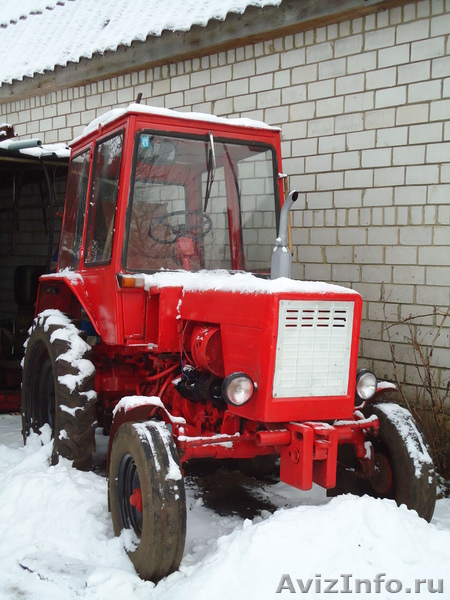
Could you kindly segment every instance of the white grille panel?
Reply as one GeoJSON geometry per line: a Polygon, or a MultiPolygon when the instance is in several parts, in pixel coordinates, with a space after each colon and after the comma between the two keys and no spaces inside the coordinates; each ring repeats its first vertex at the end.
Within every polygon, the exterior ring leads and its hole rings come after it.
{"type": "Polygon", "coordinates": [[[301,301],[281,300],[279,306],[279,320],[273,392],[274,397],[282,398],[345,395],[347,391],[352,337],[353,313],[353,303],[333,301],[301,301]]]}

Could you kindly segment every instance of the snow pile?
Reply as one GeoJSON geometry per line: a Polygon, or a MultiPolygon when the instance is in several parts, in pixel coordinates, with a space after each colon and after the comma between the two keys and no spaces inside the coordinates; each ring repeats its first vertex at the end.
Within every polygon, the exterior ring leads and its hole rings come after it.
{"type": "MultiPolygon", "coordinates": [[[[217,549],[208,559],[174,574],[159,584],[157,597],[166,600],[185,597],[200,600],[210,600],[212,589],[214,600],[246,598],[265,600],[277,598],[277,592],[285,596],[301,592],[300,580],[305,590],[310,585],[310,591],[325,592],[327,581],[336,580],[333,593],[347,589],[356,592],[357,580],[367,579],[372,583],[371,592],[375,593],[377,574],[383,573],[385,582],[396,580],[400,583],[389,583],[393,591],[401,585],[405,589],[415,589],[415,579],[433,579],[433,586],[437,588],[439,579],[447,577],[450,554],[450,531],[437,529],[404,508],[399,510],[393,502],[348,496],[335,499],[325,506],[303,506],[279,511],[267,519],[256,524],[246,521],[230,535],[219,539],[217,549]]],[[[421,597],[428,597],[426,585],[423,585],[421,597]]],[[[385,590],[385,584],[380,582],[380,592],[385,590]]],[[[385,593],[378,596],[387,599],[390,595],[385,593]]],[[[363,592],[367,587],[361,584],[360,588],[363,592]]]]}
{"type": "Polygon", "coordinates": [[[65,65],[70,62],[78,63],[82,58],[91,58],[93,54],[114,51],[121,45],[129,46],[134,41],[145,41],[148,36],[160,36],[164,30],[188,32],[193,25],[204,26],[212,19],[224,20],[229,12],[243,14],[248,6],[264,7],[269,5],[278,6],[282,0],[176,0],[172,1],[168,10],[167,0],[116,0],[105,2],[94,0],[19,0],[2,0],[0,23],[0,83],[9,83],[65,65]]]}
{"type": "Polygon", "coordinates": [[[251,521],[233,515],[223,517],[205,507],[197,487],[188,481],[188,535],[186,549],[180,570],[156,585],[138,579],[123,547],[124,540],[114,537],[107,506],[107,487],[105,478],[97,474],[75,471],[65,459],[55,466],[49,466],[51,447],[48,430],[40,437],[33,435],[26,447],[22,447],[19,417],[0,416],[0,584],[0,599],[59,600],[129,598],[136,600],[204,600],[277,599],[308,589],[310,598],[327,597],[323,590],[335,580],[333,591],[362,590],[360,595],[382,600],[413,597],[418,584],[421,598],[447,598],[450,587],[448,568],[450,561],[450,500],[438,501],[433,525],[428,524],[413,512],[395,506],[393,502],[346,496],[327,501],[313,492],[308,496],[279,483],[261,488],[259,492],[281,509],[272,514],[265,511],[251,521]],[[442,584],[443,594],[433,594],[430,589],[438,590],[442,584]],[[372,593],[364,594],[369,583],[372,593]]]}

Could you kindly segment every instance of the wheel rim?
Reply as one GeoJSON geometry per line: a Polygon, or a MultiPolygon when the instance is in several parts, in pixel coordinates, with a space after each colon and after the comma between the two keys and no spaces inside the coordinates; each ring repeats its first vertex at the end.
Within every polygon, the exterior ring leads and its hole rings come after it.
{"type": "Polygon", "coordinates": [[[141,489],[141,485],[138,472],[135,461],[130,454],[126,454],[121,460],[118,473],[118,479],[117,486],[120,516],[123,527],[128,529],[132,528],[140,540],[142,531],[143,513],[140,509],[139,503],[131,499],[140,493],[137,491],[141,489]]]}
{"type": "Polygon", "coordinates": [[[384,453],[376,453],[374,459],[374,476],[369,480],[373,489],[379,496],[387,496],[392,489],[393,485],[393,472],[392,467],[388,458],[384,453]]]}

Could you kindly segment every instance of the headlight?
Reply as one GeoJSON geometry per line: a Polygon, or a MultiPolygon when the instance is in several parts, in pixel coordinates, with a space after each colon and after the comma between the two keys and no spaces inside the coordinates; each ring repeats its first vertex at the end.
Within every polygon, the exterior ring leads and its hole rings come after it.
{"type": "Polygon", "coordinates": [[[360,399],[365,401],[371,399],[375,393],[377,388],[377,380],[375,375],[371,372],[365,369],[363,369],[357,372],[356,383],[356,393],[360,399]]]}
{"type": "Polygon", "coordinates": [[[237,406],[241,406],[248,402],[253,395],[255,389],[255,385],[250,377],[244,373],[236,372],[226,377],[223,382],[222,387],[222,394],[225,400],[230,404],[237,406]]]}

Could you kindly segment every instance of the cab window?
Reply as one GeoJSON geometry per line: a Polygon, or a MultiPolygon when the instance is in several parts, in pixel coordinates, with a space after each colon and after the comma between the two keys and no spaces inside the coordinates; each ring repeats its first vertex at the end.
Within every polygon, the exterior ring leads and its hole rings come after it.
{"type": "Polygon", "coordinates": [[[88,215],[84,261],[86,265],[109,264],[112,253],[112,246],[119,185],[120,170],[123,144],[123,131],[97,144],[94,157],[94,167],[89,200],[88,215]]]}
{"type": "Polygon", "coordinates": [[[84,218],[86,205],[90,164],[89,159],[89,150],[86,151],[73,158],[71,162],[68,176],[66,202],[64,217],[64,222],[62,230],[58,266],[58,270],[67,269],[78,269],[80,260],[80,250],[82,241],[84,218]]]}

